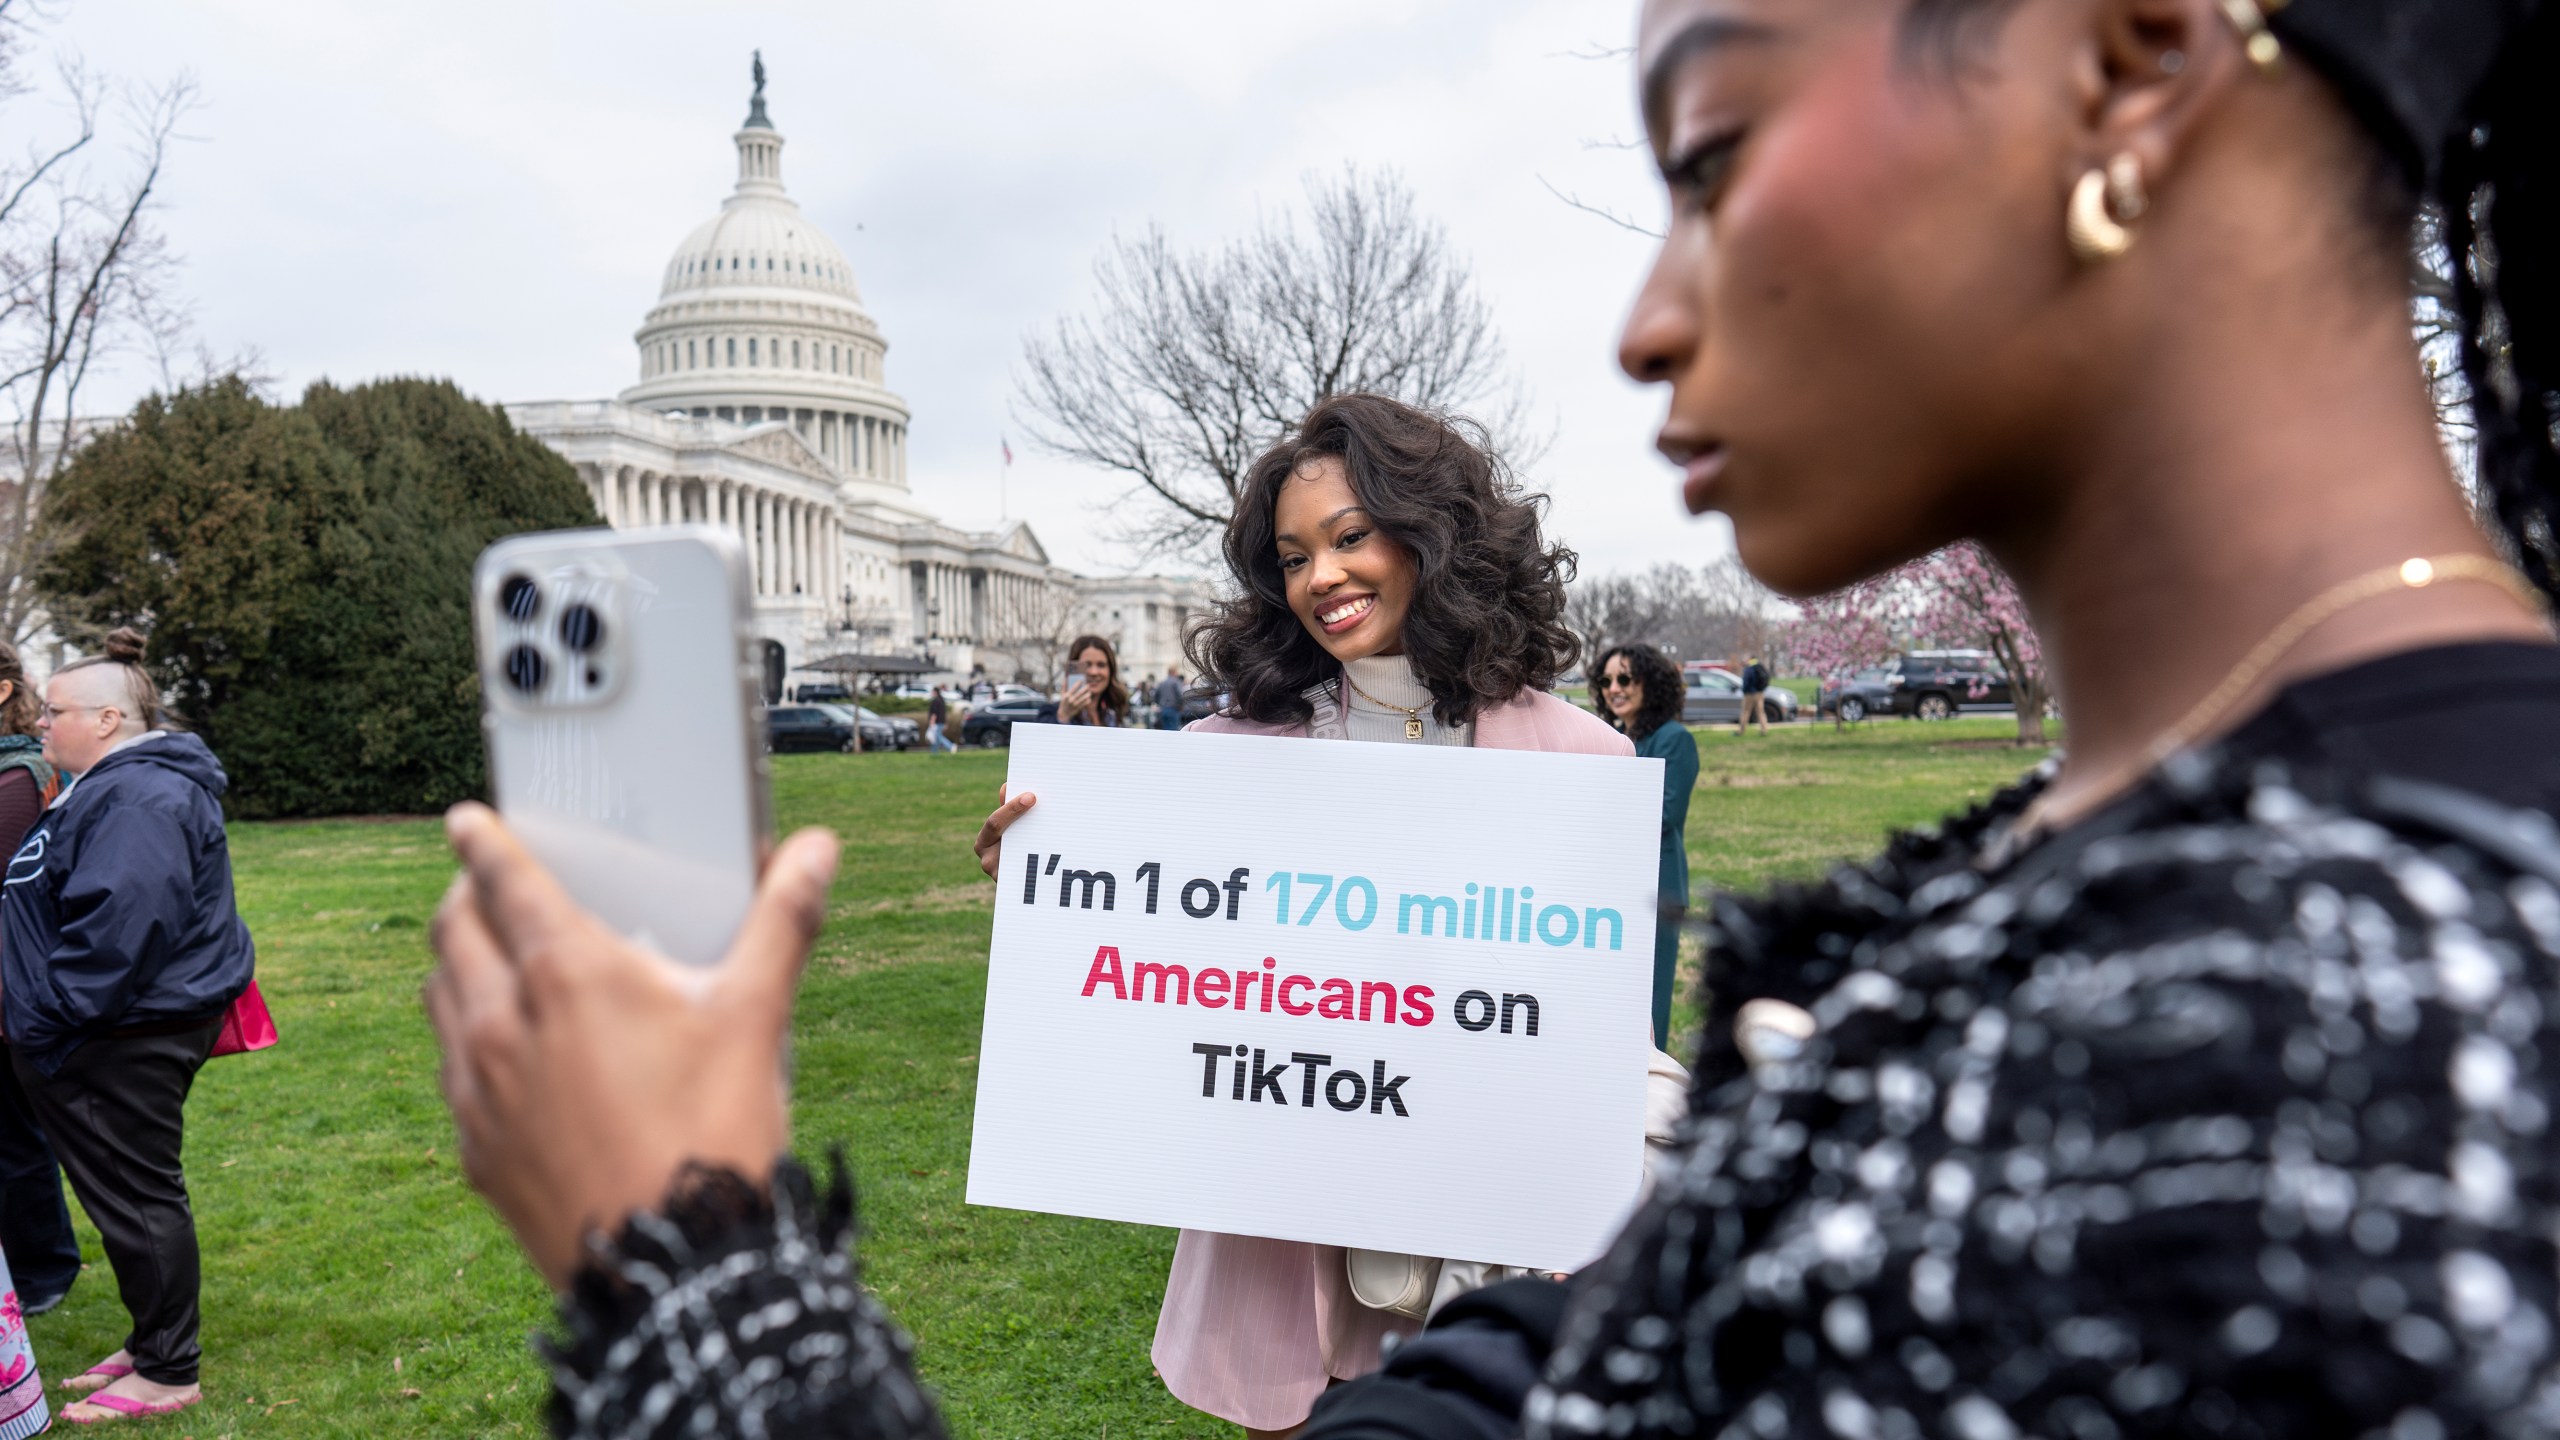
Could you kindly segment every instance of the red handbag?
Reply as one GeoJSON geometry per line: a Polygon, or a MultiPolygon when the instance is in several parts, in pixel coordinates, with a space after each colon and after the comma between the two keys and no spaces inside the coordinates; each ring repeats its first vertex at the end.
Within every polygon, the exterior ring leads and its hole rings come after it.
{"type": "Polygon", "coordinates": [[[225,1013],[221,1028],[208,1058],[258,1051],[275,1046],[279,1040],[277,1028],[253,978],[243,993],[232,1002],[225,1013]]]}

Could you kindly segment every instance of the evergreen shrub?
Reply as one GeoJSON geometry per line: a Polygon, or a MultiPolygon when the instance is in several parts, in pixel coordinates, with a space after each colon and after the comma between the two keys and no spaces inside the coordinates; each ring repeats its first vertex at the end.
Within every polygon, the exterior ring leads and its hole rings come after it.
{"type": "Polygon", "coordinates": [[[449,382],[401,378],[343,389],[321,381],[293,405],[270,404],[237,376],[141,402],[123,423],[89,443],[43,500],[44,556],[35,577],[58,629],[75,644],[124,623],[150,635],[147,659],[178,716],[212,746],[233,780],[227,807],[239,817],[428,813],[486,790],[468,598],[471,566],[480,549],[505,534],[599,523],[570,463],[449,382]]]}

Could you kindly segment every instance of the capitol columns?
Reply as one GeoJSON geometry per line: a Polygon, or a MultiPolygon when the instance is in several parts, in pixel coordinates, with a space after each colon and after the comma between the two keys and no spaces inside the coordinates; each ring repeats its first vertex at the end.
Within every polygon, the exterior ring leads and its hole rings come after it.
{"type": "Polygon", "coordinates": [[[806,501],[794,500],[792,504],[792,590],[795,595],[805,596],[809,593],[807,560],[809,527],[806,501]]]}
{"type": "Polygon", "coordinates": [[[783,539],[787,544],[791,559],[786,567],[791,584],[791,594],[809,594],[809,586],[801,577],[801,570],[807,567],[800,563],[806,559],[806,549],[801,544],[801,502],[795,499],[787,513],[788,519],[783,525],[783,539]]]}
{"type": "Polygon", "coordinates": [[[831,505],[827,510],[826,527],[830,553],[827,587],[827,599],[831,612],[843,608],[844,612],[838,618],[850,624],[849,606],[841,599],[850,588],[846,562],[843,528],[831,505]]]}
{"type": "Polygon", "coordinates": [[[790,593],[803,596],[806,592],[805,574],[805,509],[803,503],[795,499],[789,502],[786,532],[789,551],[788,574],[790,593]]]}
{"type": "Polygon", "coordinates": [[[758,529],[763,539],[756,547],[765,567],[765,594],[781,594],[783,590],[783,497],[759,490],[755,494],[755,510],[758,514],[758,529]]]}

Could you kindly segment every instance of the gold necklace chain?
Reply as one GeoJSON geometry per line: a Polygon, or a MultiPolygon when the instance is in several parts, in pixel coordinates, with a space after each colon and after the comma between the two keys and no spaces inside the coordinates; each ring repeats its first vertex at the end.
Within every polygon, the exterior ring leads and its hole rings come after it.
{"type": "Polygon", "coordinates": [[[1424,728],[1421,713],[1423,707],[1403,707],[1382,700],[1370,694],[1353,680],[1346,667],[1343,676],[1344,681],[1357,694],[1382,708],[1402,714],[1405,718],[1405,737],[1410,740],[1423,738],[1424,728]]]}
{"type": "Polygon", "coordinates": [[[2053,802],[2049,790],[2021,813],[2015,829],[2022,836],[2078,818],[2207,733],[2312,629],[2359,603],[2393,593],[2424,589],[2439,582],[2468,580],[2497,586],[2548,621],[2548,600],[2519,574],[2501,562],[2471,553],[2414,558],[2358,575],[2328,589],[2296,609],[2254,646],[2211,690],[2172,725],[2158,734],[2136,758],[2119,765],[2067,807],[2053,802]]]}

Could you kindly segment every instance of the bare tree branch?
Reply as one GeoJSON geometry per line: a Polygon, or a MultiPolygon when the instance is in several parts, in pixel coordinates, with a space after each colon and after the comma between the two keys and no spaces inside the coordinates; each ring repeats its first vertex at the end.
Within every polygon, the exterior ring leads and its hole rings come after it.
{"type": "Polygon", "coordinates": [[[1584,577],[1568,593],[1566,622],[1585,643],[1586,664],[1591,664],[1610,647],[1624,643],[1654,645],[1677,662],[1729,659],[1775,651],[1792,614],[1792,607],[1752,578],[1733,554],[1696,569],[1665,562],[1640,573],[1584,577]]]}
{"type": "Polygon", "coordinates": [[[1540,175],[1539,182],[1549,193],[1569,207],[1600,218],[1622,229],[1657,240],[1665,239],[1664,232],[1651,228],[1608,209],[1582,200],[1577,196],[1560,190],[1540,175]]]}
{"type": "Polygon", "coordinates": [[[1374,392],[1477,420],[1517,467],[1525,467],[1524,404],[1473,274],[1436,226],[1417,215],[1410,192],[1399,177],[1351,171],[1307,182],[1305,212],[1266,219],[1248,236],[1215,251],[1179,252],[1158,227],[1115,240],[1095,266],[1096,306],[1026,340],[1014,403],[1031,444],[1053,455],[1124,476],[1144,504],[1119,507],[1113,521],[1121,536],[1150,554],[1200,556],[1221,536],[1252,460],[1286,435],[1315,403],[1335,393],[1374,392]]]}
{"type": "MultiPolygon", "coordinates": [[[[28,577],[45,547],[39,519],[44,491],[86,440],[78,407],[84,385],[102,362],[127,349],[148,355],[163,368],[188,328],[168,282],[175,264],[151,219],[178,125],[196,102],[195,85],[185,76],[148,91],[110,87],[67,57],[57,66],[58,82],[76,117],[73,136],[56,144],[30,144],[24,164],[0,170],[0,417],[7,423],[9,472],[0,483],[0,636],[22,642],[44,622],[28,577]],[[109,96],[117,97],[129,154],[121,167],[97,160],[92,149],[109,96]]],[[[26,12],[0,0],[0,98],[26,93],[14,70],[26,12]]]]}

